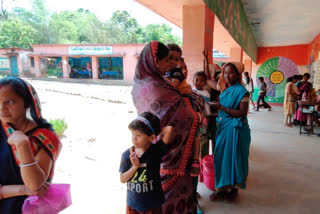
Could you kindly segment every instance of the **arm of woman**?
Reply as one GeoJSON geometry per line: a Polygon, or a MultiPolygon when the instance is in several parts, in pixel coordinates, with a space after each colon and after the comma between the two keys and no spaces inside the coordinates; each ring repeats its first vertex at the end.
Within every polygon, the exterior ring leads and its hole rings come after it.
{"type": "Polygon", "coordinates": [[[222,70],[219,80],[217,81],[213,79],[209,80],[208,78],[207,83],[207,85],[215,90],[223,92],[221,91],[223,91],[227,88],[226,86],[226,82],[224,78],[224,71],[222,70]]]}
{"type": "Polygon", "coordinates": [[[233,117],[246,117],[248,112],[249,104],[249,94],[246,94],[243,99],[245,100],[241,101],[239,106],[240,108],[239,110],[235,109],[230,109],[223,107],[221,109],[227,112],[227,113],[233,117]]]}
{"type": "Polygon", "coordinates": [[[7,185],[5,186],[1,186],[0,189],[0,200],[4,199],[18,196],[22,196],[25,195],[25,186],[23,185],[7,185]]]}
{"type": "Polygon", "coordinates": [[[29,139],[23,132],[19,131],[15,131],[8,139],[8,143],[15,146],[20,160],[20,166],[21,176],[24,183],[29,190],[35,191],[39,189],[44,185],[48,178],[52,165],[52,161],[50,157],[44,149],[40,149],[36,156],[34,156],[31,147],[29,139]]]}
{"type": "Polygon", "coordinates": [[[235,117],[246,117],[248,112],[249,104],[249,93],[246,93],[243,98],[241,102],[240,101],[239,109],[231,109],[223,106],[219,103],[217,102],[213,102],[213,107],[224,111],[228,113],[230,116],[235,117]]]}
{"type": "Polygon", "coordinates": [[[217,88],[218,82],[215,80],[208,79],[207,81],[207,85],[213,89],[214,89],[218,91],[218,86],[217,88]]]}
{"type": "Polygon", "coordinates": [[[28,188],[24,185],[12,185],[0,186],[0,200],[4,199],[18,196],[31,195],[37,195],[41,196],[42,195],[46,192],[49,187],[49,183],[45,183],[41,188],[35,191],[33,191],[28,188]]]}

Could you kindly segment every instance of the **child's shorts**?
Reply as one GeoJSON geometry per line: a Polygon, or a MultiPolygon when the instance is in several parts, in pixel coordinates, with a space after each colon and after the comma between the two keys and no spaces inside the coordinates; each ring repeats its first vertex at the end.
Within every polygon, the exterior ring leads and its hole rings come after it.
{"type": "Polygon", "coordinates": [[[126,214],[162,214],[162,210],[161,206],[160,208],[156,208],[151,210],[142,211],[138,211],[132,208],[127,205],[126,210],[126,214]]]}

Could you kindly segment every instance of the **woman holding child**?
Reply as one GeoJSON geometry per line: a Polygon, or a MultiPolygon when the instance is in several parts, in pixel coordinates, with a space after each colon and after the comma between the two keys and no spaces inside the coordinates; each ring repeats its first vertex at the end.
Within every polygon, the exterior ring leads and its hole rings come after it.
{"type": "Polygon", "coordinates": [[[168,48],[163,44],[156,41],[153,41],[146,45],[140,55],[135,74],[135,83],[132,90],[133,100],[139,114],[143,112],[151,112],[160,118],[160,129],[171,124],[175,124],[175,135],[166,156],[162,159],[161,170],[161,181],[165,196],[165,200],[161,210],[164,214],[168,213],[172,214],[177,213],[196,213],[196,200],[194,196],[194,192],[192,186],[192,179],[187,170],[192,158],[192,148],[199,119],[197,114],[192,109],[191,103],[180,94],[177,89],[173,88],[171,84],[164,79],[163,75],[170,69],[170,65],[168,56],[169,52],[168,48]]]}

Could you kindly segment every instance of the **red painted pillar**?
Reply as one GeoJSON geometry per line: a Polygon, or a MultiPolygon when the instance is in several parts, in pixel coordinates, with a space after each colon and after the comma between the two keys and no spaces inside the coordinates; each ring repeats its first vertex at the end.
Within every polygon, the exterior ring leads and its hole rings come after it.
{"type": "Polygon", "coordinates": [[[213,44],[214,36],[213,38],[214,32],[214,23],[215,15],[206,5],[205,7],[205,20],[204,43],[204,50],[205,48],[208,52],[208,63],[211,64],[213,63],[213,44]]]}

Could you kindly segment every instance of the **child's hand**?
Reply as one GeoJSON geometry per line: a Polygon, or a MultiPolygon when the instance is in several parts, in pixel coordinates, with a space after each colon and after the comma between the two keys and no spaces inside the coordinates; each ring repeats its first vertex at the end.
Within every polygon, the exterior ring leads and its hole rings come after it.
{"type": "Polygon", "coordinates": [[[163,135],[162,140],[165,144],[168,144],[172,139],[174,135],[174,128],[175,130],[174,126],[166,126],[164,127],[163,127],[160,133],[160,135],[163,135]]]}
{"type": "Polygon", "coordinates": [[[137,154],[135,152],[135,147],[131,147],[130,150],[130,160],[134,168],[137,169],[139,168],[140,164],[137,154]]]}
{"type": "Polygon", "coordinates": [[[171,83],[171,85],[175,88],[177,88],[179,86],[180,82],[178,79],[174,78],[172,78],[171,83]]]}

